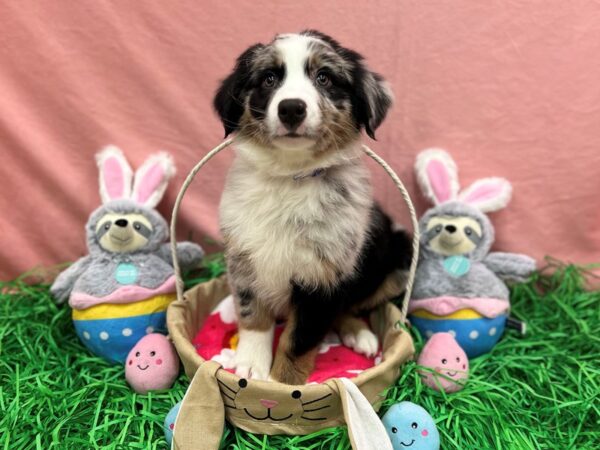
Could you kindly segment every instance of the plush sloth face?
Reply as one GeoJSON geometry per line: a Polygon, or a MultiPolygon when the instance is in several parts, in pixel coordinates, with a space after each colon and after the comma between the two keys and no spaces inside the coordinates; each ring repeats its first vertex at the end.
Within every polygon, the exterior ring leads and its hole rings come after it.
{"type": "Polygon", "coordinates": [[[447,256],[460,255],[472,252],[477,246],[482,238],[482,228],[478,221],[472,218],[465,216],[434,216],[428,221],[426,229],[428,245],[434,252],[447,256]]]}
{"type": "Polygon", "coordinates": [[[381,77],[366,68],[360,55],[343,47],[330,37],[315,31],[305,31],[298,34],[280,34],[268,45],[258,44],[250,47],[238,58],[234,70],[223,82],[215,97],[214,105],[223,122],[226,135],[237,131],[240,138],[253,144],[258,149],[297,150],[317,153],[342,149],[351,142],[357,140],[363,126],[371,137],[384,118],[392,100],[391,93],[381,77]]]}
{"type": "Polygon", "coordinates": [[[98,222],[95,229],[98,242],[102,248],[111,252],[118,253],[132,252],[145,246],[148,242],[153,231],[153,226],[147,218],[140,214],[133,213],[129,214],[107,213],[98,222]]]}

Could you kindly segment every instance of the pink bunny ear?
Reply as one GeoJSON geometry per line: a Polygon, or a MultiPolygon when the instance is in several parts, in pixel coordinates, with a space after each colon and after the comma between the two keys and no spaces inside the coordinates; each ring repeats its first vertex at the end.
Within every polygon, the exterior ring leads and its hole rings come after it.
{"type": "Polygon", "coordinates": [[[122,198],[128,198],[131,192],[132,170],[120,149],[113,145],[109,145],[96,155],[96,160],[99,170],[100,195],[103,203],[122,198]]]}
{"type": "Polygon", "coordinates": [[[448,201],[456,199],[459,188],[457,169],[456,165],[451,157],[444,149],[433,148],[422,151],[417,157],[415,168],[417,179],[423,193],[426,197],[436,205],[448,201]]]}
{"type": "Polygon", "coordinates": [[[153,208],[159,203],[163,196],[169,181],[175,173],[175,167],[171,156],[165,152],[161,152],[148,158],[136,172],[134,182],[132,196],[133,200],[148,207],[153,208]]]}
{"type": "Polygon", "coordinates": [[[512,193],[512,187],[509,181],[503,178],[492,177],[481,179],[476,181],[460,193],[459,200],[471,205],[484,212],[492,212],[503,208],[509,203],[512,193]]]}

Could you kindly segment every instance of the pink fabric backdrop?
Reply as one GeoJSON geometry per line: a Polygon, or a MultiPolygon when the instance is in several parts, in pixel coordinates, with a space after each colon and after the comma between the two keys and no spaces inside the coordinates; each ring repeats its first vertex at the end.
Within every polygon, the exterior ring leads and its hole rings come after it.
{"type": "MultiPolygon", "coordinates": [[[[311,27],[325,31],[366,56],[371,66],[389,79],[396,95],[396,104],[371,146],[388,160],[412,190],[420,213],[426,206],[415,188],[412,170],[415,154],[426,146],[442,146],[450,150],[458,162],[464,184],[487,175],[507,176],[514,184],[514,197],[510,208],[493,216],[498,231],[497,248],[586,263],[600,260],[600,3],[588,1],[530,0],[436,2],[384,0],[366,2],[330,1],[207,1],[121,2],[22,1],[0,3],[0,237],[0,279],[11,278],[32,267],[74,260],[86,253],[83,228],[88,215],[99,203],[94,152],[107,143],[120,145],[136,166],[151,152],[165,148],[174,154],[179,171],[160,208],[168,217],[178,186],[195,161],[222,139],[222,129],[211,109],[212,94],[240,52],[255,41],[268,41],[274,34],[311,27]]],[[[180,236],[202,240],[205,235],[218,237],[216,212],[225,173],[232,157],[220,154],[202,174],[184,202],[180,236]]],[[[377,195],[399,219],[404,209],[392,185],[380,172],[376,175],[377,195]]]]}

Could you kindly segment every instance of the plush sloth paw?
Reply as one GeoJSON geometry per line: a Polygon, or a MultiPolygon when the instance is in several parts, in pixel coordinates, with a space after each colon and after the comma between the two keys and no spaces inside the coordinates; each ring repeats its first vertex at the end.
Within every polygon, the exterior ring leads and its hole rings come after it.
{"type": "Polygon", "coordinates": [[[354,332],[342,334],[341,338],[344,345],[359,353],[363,354],[368,357],[374,357],[377,353],[379,344],[377,336],[370,330],[366,328],[362,328],[354,332]]]}
{"type": "Polygon", "coordinates": [[[235,369],[235,374],[241,378],[261,380],[267,380],[269,376],[272,359],[272,355],[268,354],[262,354],[259,352],[252,353],[242,352],[236,352],[235,356],[230,361],[224,365],[224,369],[235,369]]]}

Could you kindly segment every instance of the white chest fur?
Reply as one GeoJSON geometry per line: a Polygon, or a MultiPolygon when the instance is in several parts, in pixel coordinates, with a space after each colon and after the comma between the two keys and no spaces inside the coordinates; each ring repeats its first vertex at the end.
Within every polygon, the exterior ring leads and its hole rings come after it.
{"type": "Polygon", "coordinates": [[[255,288],[263,297],[280,297],[289,291],[291,279],[309,286],[322,286],[333,282],[341,276],[352,272],[365,237],[371,204],[371,192],[366,169],[361,163],[355,163],[328,169],[324,175],[296,180],[291,177],[273,177],[255,170],[244,161],[237,158],[230,172],[221,202],[220,215],[221,227],[231,251],[245,253],[253,267],[255,288]]]}

